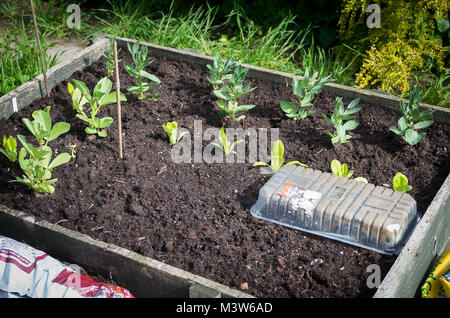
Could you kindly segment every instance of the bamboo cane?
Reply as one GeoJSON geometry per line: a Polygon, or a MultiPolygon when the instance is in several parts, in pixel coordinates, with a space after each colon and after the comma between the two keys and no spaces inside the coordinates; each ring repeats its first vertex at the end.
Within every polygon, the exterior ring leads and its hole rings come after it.
{"type": "Polygon", "coordinates": [[[121,114],[120,93],[119,69],[118,66],[117,41],[114,40],[113,44],[114,56],[115,71],[116,89],[117,108],[118,122],[118,133],[119,151],[119,155],[120,159],[123,159],[122,144],[122,127],[121,114]]]}
{"type": "Polygon", "coordinates": [[[44,82],[47,94],[47,96],[50,96],[50,93],[46,71],[45,62],[41,46],[40,39],[37,22],[36,19],[34,5],[33,0],[29,0],[32,12],[32,14],[34,25],[35,32],[39,51],[41,64],[43,73],[44,82]]]}

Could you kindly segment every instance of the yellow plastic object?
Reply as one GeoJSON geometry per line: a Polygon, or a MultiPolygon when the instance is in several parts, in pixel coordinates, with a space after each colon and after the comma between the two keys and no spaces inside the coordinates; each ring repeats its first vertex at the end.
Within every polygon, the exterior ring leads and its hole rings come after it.
{"type": "Polygon", "coordinates": [[[450,298],[450,283],[443,275],[447,276],[447,272],[450,271],[450,249],[446,251],[437,264],[422,286],[421,291],[422,298],[450,298]]]}

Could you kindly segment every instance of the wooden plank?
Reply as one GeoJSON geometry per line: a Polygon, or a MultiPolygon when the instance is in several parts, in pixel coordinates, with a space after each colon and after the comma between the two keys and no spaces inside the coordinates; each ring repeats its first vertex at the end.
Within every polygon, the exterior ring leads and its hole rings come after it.
{"type": "Polygon", "coordinates": [[[96,240],[87,235],[51,223],[21,211],[10,209],[4,205],[0,205],[0,234],[28,244],[47,253],[53,257],[67,262],[74,263],[89,271],[98,272],[108,278],[110,272],[114,280],[121,286],[129,290],[136,297],[158,298],[162,297],[179,298],[186,298],[192,295],[199,297],[199,295],[210,295],[234,298],[249,298],[253,297],[247,294],[185,271],[115,245],[96,240]],[[193,290],[190,286],[196,286],[193,290]]]}
{"type": "MultiPolygon", "coordinates": [[[[101,39],[93,44],[74,55],[72,60],[63,61],[47,71],[49,89],[51,90],[54,87],[60,82],[70,77],[73,73],[86,67],[97,61],[108,48],[108,39],[101,39]]],[[[13,113],[13,98],[15,98],[17,102],[17,111],[18,111],[27,106],[36,99],[46,96],[46,91],[43,80],[43,75],[41,74],[34,79],[24,84],[12,91],[0,97],[0,119],[8,119],[13,113]]]]}

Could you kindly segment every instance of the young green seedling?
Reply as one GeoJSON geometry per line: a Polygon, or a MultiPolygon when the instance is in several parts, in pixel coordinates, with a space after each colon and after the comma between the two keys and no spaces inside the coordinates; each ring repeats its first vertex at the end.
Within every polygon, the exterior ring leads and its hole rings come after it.
{"type": "MultiPolygon", "coordinates": [[[[73,106],[77,112],[76,117],[88,123],[90,126],[85,128],[85,132],[90,135],[94,135],[96,134],[100,137],[106,137],[107,133],[104,129],[111,125],[113,121],[112,117],[97,118],[96,116],[100,109],[104,106],[117,103],[116,92],[111,92],[112,86],[112,81],[105,77],[96,84],[92,97],[87,86],[81,81],[77,80],[73,80],[75,84],[80,91],[82,95],[91,106],[90,112],[91,113],[89,118],[84,111],[81,103],[73,104],[73,106]]],[[[120,92],[120,101],[125,101],[127,100],[124,94],[120,92]]],[[[72,96],[76,95],[74,90],[72,96]]],[[[69,86],[69,93],[71,90],[69,86]]]]}
{"type": "Polygon", "coordinates": [[[400,108],[403,115],[398,121],[398,127],[393,126],[389,127],[391,131],[400,136],[401,136],[406,143],[412,146],[416,144],[425,137],[426,133],[418,133],[416,130],[425,128],[433,124],[432,115],[435,110],[425,110],[421,112],[419,110],[419,105],[422,98],[423,92],[419,87],[419,85],[415,85],[410,91],[409,98],[409,103],[404,103],[401,99],[400,104],[400,108]]]}
{"type": "Polygon", "coordinates": [[[397,172],[393,179],[393,189],[400,192],[405,193],[411,190],[412,190],[412,186],[408,185],[408,180],[406,176],[402,173],[401,172],[397,172]]]}
{"type": "Polygon", "coordinates": [[[223,127],[221,127],[219,135],[219,139],[221,144],[215,143],[211,143],[215,146],[219,148],[223,151],[225,155],[234,154],[232,153],[236,154],[236,152],[232,150],[236,145],[242,142],[244,142],[244,140],[238,140],[231,143],[228,139],[225,132],[223,127]]]}
{"type": "Polygon", "coordinates": [[[68,86],[68,90],[72,98],[73,111],[74,110],[78,111],[79,110],[83,111],[83,106],[88,102],[84,96],[82,94],[79,88],[77,87],[75,88],[69,81],[68,86]]]}
{"type": "MultiPolygon", "coordinates": [[[[343,163],[342,165],[339,160],[334,159],[331,163],[331,167],[333,174],[339,177],[348,178],[350,178],[353,174],[354,170],[349,170],[347,164],[343,163]]],[[[358,182],[368,183],[367,179],[362,177],[358,177],[354,179],[354,180],[358,182]]]]}
{"type": "Polygon", "coordinates": [[[69,124],[62,122],[57,123],[52,126],[52,121],[49,112],[51,107],[47,106],[44,110],[38,110],[32,113],[34,120],[22,119],[23,123],[34,136],[39,144],[39,147],[34,147],[31,143],[27,143],[23,135],[18,135],[17,138],[22,145],[19,155],[19,165],[25,174],[22,178],[18,177],[10,182],[17,182],[22,183],[32,188],[35,193],[53,193],[55,189],[51,184],[55,183],[59,179],[51,179],[51,175],[53,168],[66,163],[70,160],[71,156],[66,153],[61,153],[52,160],[52,149],[48,146],[48,142],[54,140],[62,134],[67,132],[70,128],[69,124]]]}
{"type": "MultiPolygon", "coordinates": [[[[273,172],[276,172],[283,166],[284,162],[284,146],[281,140],[278,140],[273,143],[272,147],[271,156],[271,160],[270,165],[264,162],[259,161],[259,162],[254,163],[253,166],[267,166],[271,168],[273,172]]],[[[308,166],[298,161],[291,161],[285,164],[286,165],[290,165],[295,164],[300,165],[304,167],[308,167],[308,166]]]]}
{"type": "Polygon", "coordinates": [[[5,135],[3,138],[3,149],[0,148],[0,153],[4,154],[11,162],[15,162],[17,158],[17,143],[14,137],[10,136],[7,138],[5,135]]]}
{"type": "Polygon", "coordinates": [[[166,132],[169,138],[170,144],[173,144],[171,145],[178,143],[184,135],[188,134],[188,132],[183,132],[179,134],[178,133],[178,125],[176,121],[172,121],[174,122],[169,122],[165,124],[163,124],[163,128],[166,132]]]}
{"type": "MultiPolygon", "coordinates": [[[[109,45],[109,51],[104,53],[103,56],[104,56],[106,60],[104,64],[107,71],[108,77],[109,77],[113,76],[114,72],[114,66],[115,68],[114,59],[114,55],[113,44],[116,39],[114,38],[110,38],[108,39],[109,45]]],[[[120,50],[119,48],[117,51],[117,55],[120,51],[120,50]]],[[[118,63],[122,60],[118,59],[118,63]]]]}
{"type": "Polygon", "coordinates": [[[217,90],[214,90],[214,94],[219,98],[224,100],[218,100],[217,103],[221,110],[219,113],[221,117],[230,116],[231,119],[238,121],[242,120],[246,117],[243,115],[236,118],[236,115],[238,112],[247,111],[255,107],[255,105],[238,105],[237,99],[243,95],[253,91],[257,87],[250,88],[250,84],[243,85],[248,69],[246,68],[242,68],[239,64],[235,69],[233,74],[228,74],[223,76],[222,79],[228,80],[228,84],[224,86],[217,90]]]}
{"type": "Polygon", "coordinates": [[[334,111],[331,118],[328,118],[323,112],[322,115],[327,121],[333,125],[336,130],[333,134],[328,131],[325,131],[326,134],[331,137],[331,141],[334,147],[338,143],[342,144],[348,141],[352,136],[346,134],[347,131],[355,129],[359,124],[354,120],[352,115],[361,110],[355,106],[359,103],[359,98],[355,99],[349,103],[347,109],[345,109],[341,97],[337,97],[336,100],[334,111]],[[349,120],[348,121],[344,123],[345,120],[349,120]]]}
{"type": "Polygon", "coordinates": [[[207,67],[210,71],[210,75],[207,80],[213,85],[213,89],[216,90],[219,88],[219,85],[224,84],[225,80],[224,76],[230,73],[232,69],[240,65],[240,61],[236,62],[232,61],[232,55],[228,60],[224,62],[219,55],[216,55],[212,65],[207,65],[207,67]]]}
{"type": "Polygon", "coordinates": [[[334,80],[329,77],[322,78],[318,78],[318,72],[314,72],[311,78],[308,69],[306,69],[304,77],[301,81],[297,78],[292,79],[292,87],[294,95],[296,96],[298,101],[297,105],[290,102],[282,101],[281,100],[280,105],[281,109],[285,112],[287,117],[299,120],[307,117],[314,113],[312,101],[315,95],[320,92],[325,84],[334,80]]]}
{"type": "Polygon", "coordinates": [[[45,146],[42,148],[36,148],[31,144],[27,143],[24,136],[18,135],[17,137],[23,146],[20,151],[19,156],[19,165],[25,174],[22,178],[18,177],[10,182],[17,182],[22,183],[32,188],[35,193],[47,193],[52,194],[55,190],[52,184],[58,181],[58,178],[51,179],[52,171],[54,168],[70,161],[71,157],[68,153],[62,153],[52,160],[52,150],[49,146],[45,146]]]}
{"type": "Polygon", "coordinates": [[[43,110],[37,110],[32,113],[33,120],[31,122],[28,118],[23,118],[22,121],[27,128],[35,137],[39,144],[41,151],[46,145],[47,147],[48,142],[54,140],[62,134],[66,133],[70,128],[70,124],[63,122],[56,123],[55,125],[52,125],[52,121],[49,113],[52,106],[48,106],[43,110]]]}
{"type": "MultiPolygon", "coordinates": [[[[144,94],[150,87],[158,84],[161,82],[159,78],[154,75],[149,73],[144,70],[144,68],[149,66],[154,60],[152,59],[147,59],[148,51],[147,47],[145,45],[141,46],[139,45],[139,41],[136,41],[132,47],[128,42],[127,45],[129,51],[132,57],[135,66],[128,62],[124,64],[124,67],[128,73],[136,79],[136,86],[131,86],[127,88],[127,90],[138,95],[141,100],[145,98],[144,94]],[[144,77],[152,81],[151,83],[143,81],[144,77]]],[[[158,96],[159,96],[153,88],[153,93],[151,99],[152,101],[157,100],[158,96]]]]}

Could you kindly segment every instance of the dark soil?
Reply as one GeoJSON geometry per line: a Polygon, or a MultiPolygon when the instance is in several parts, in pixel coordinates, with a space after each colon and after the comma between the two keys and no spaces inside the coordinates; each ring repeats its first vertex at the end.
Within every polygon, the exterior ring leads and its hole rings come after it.
{"type": "MultiPolygon", "coordinates": [[[[413,188],[411,195],[417,200],[419,211],[424,212],[450,171],[449,146],[450,133],[446,125],[435,123],[426,130],[428,136],[415,147],[406,146],[388,129],[398,121],[399,115],[370,104],[360,103],[362,110],[355,115],[360,126],[349,134],[354,136],[348,143],[334,148],[322,129],[331,129],[319,113],[331,114],[336,96],[323,92],[314,99],[316,114],[299,122],[286,118],[279,107],[280,100],[295,101],[290,87],[261,80],[252,80],[252,85],[258,88],[240,100],[241,104],[256,104],[242,123],[226,122],[219,117],[205,67],[157,59],[146,69],[161,79],[162,84],[156,87],[161,96],[157,102],[141,101],[124,89],[135,83],[120,65],[121,86],[129,101],[122,103],[124,142],[124,160],[118,159],[117,144],[116,111],[113,105],[104,107],[99,117],[110,115],[116,122],[108,128],[108,138],[87,139],[84,132],[85,124],[74,116],[66,80],[52,90],[51,97],[34,101],[31,106],[15,114],[0,127],[0,136],[24,134],[31,143],[32,137],[20,120],[24,117],[31,118],[32,111],[50,105],[53,122],[65,121],[71,124],[71,131],[49,144],[55,150],[69,152],[68,144],[76,144],[77,157],[66,165],[54,169],[53,176],[59,178],[54,195],[35,196],[29,189],[18,183],[7,183],[16,176],[21,176],[18,166],[1,157],[0,203],[38,216],[46,220],[89,235],[97,239],[123,247],[259,297],[371,297],[376,290],[367,288],[367,265],[379,264],[384,277],[395,260],[395,256],[389,256],[258,220],[248,210],[256,202],[259,190],[269,178],[249,163],[193,163],[174,163],[171,158],[171,146],[162,127],[163,123],[176,120],[180,126],[190,130],[192,139],[195,119],[201,121],[203,130],[214,127],[279,128],[279,136],[285,146],[285,160],[300,160],[314,169],[329,171],[332,158],[347,163],[356,176],[363,176],[376,185],[390,184],[397,170],[406,173],[413,188]]],[[[72,78],[84,81],[92,91],[98,80],[106,75],[102,59],[82,72],[76,72],[72,78]]],[[[122,61],[130,60],[129,55],[122,50],[122,61]]],[[[211,141],[203,140],[203,147],[211,141]]]]}

